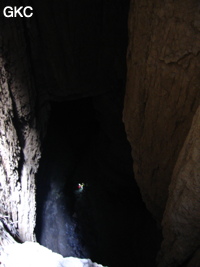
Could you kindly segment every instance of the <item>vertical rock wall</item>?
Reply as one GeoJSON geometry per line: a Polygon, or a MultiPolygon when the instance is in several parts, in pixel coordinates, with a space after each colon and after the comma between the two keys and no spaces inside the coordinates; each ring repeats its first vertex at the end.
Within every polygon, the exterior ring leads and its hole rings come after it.
{"type": "Polygon", "coordinates": [[[18,229],[20,237],[22,241],[34,239],[35,213],[35,185],[34,176],[36,172],[40,155],[40,145],[39,138],[36,126],[34,110],[36,98],[29,57],[27,49],[27,43],[22,22],[22,20],[1,20],[0,29],[1,27],[0,38],[0,200],[0,217],[8,220],[11,225],[18,229]]]}
{"type": "Polygon", "coordinates": [[[124,113],[124,119],[127,135],[132,147],[135,177],[140,188],[144,201],[154,217],[161,221],[164,212],[162,224],[164,240],[158,258],[159,267],[179,266],[196,267],[200,265],[199,247],[200,243],[199,198],[199,177],[200,173],[199,162],[200,147],[199,136],[200,108],[199,110],[200,96],[200,6],[198,2],[193,0],[175,1],[149,1],[143,0],[139,2],[132,0],[131,4],[129,22],[129,44],[127,56],[128,71],[124,113]]]}
{"type": "Polygon", "coordinates": [[[191,128],[180,153],[173,172],[171,183],[169,189],[169,195],[163,220],[163,233],[164,239],[159,257],[160,267],[171,266],[181,266],[189,258],[194,258],[189,266],[196,267],[200,265],[199,252],[197,255],[193,255],[195,251],[199,249],[200,245],[200,166],[200,105],[193,119],[193,122],[191,128]]]}
{"type": "Polygon", "coordinates": [[[172,172],[178,156],[191,125],[192,120],[200,100],[200,77],[199,73],[200,65],[200,6],[198,2],[193,0],[175,1],[167,0],[162,2],[157,0],[151,1],[146,0],[136,1],[132,0],[130,8],[129,27],[129,44],[127,56],[128,73],[127,76],[127,87],[125,100],[124,119],[127,135],[132,147],[132,151],[134,162],[134,170],[136,179],[141,191],[144,201],[149,209],[160,222],[168,196],[168,187],[170,183],[172,172]]]}

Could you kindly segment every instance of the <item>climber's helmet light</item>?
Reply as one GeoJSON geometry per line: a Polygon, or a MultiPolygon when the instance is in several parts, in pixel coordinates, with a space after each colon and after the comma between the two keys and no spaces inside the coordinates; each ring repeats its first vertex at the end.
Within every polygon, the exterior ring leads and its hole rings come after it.
{"type": "Polygon", "coordinates": [[[84,187],[84,183],[78,183],[78,186],[77,186],[80,191],[82,191],[84,187]]]}

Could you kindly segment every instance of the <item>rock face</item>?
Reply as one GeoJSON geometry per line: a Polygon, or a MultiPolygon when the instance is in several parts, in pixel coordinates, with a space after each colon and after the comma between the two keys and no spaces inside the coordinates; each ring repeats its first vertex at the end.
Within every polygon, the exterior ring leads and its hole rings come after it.
{"type": "Polygon", "coordinates": [[[127,135],[132,147],[132,153],[134,161],[134,167],[135,177],[140,188],[144,200],[147,206],[154,216],[160,221],[165,207],[168,196],[168,187],[170,183],[172,172],[181,148],[190,128],[192,119],[199,104],[200,94],[199,86],[200,82],[199,70],[200,64],[200,40],[199,23],[200,19],[199,10],[199,4],[195,1],[165,1],[161,3],[158,1],[148,1],[144,0],[139,2],[135,1],[131,1],[129,22],[129,45],[127,55],[128,72],[127,77],[127,88],[125,100],[124,119],[127,135]]]}
{"type": "Polygon", "coordinates": [[[162,246],[161,252],[159,256],[160,266],[164,267],[167,266],[180,266],[189,258],[193,258],[191,262],[188,266],[199,266],[200,262],[198,253],[193,255],[200,245],[200,227],[199,229],[200,221],[200,135],[199,137],[200,129],[200,107],[199,107],[194,117],[192,125],[179,156],[173,172],[171,184],[169,188],[169,195],[163,220],[163,232],[164,240],[162,246]]]}
{"type": "Polygon", "coordinates": [[[199,199],[199,177],[200,173],[199,156],[200,142],[199,138],[200,126],[200,111],[199,107],[200,93],[199,87],[200,83],[199,69],[200,65],[200,38],[199,25],[200,17],[199,13],[200,7],[196,1],[189,1],[140,1],[131,1],[129,24],[129,44],[127,56],[128,71],[127,78],[127,87],[123,120],[124,119],[127,135],[132,147],[135,177],[147,206],[156,219],[160,222],[164,213],[162,225],[164,238],[158,260],[160,267],[173,266],[199,266],[200,262],[199,251],[199,199]]]}
{"type": "Polygon", "coordinates": [[[35,96],[33,88],[33,78],[31,72],[30,63],[28,60],[25,37],[23,34],[21,22],[1,23],[0,52],[0,174],[1,178],[0,183],[0,211],[1,221],[5,219],[13,226],[18,229],[21,240],[34,240],[33,234],[35,223],[35,188],[34,175],[37,169],[40,155],[40,144],[36,127],[34,110],[35,100],[35,96]]]}

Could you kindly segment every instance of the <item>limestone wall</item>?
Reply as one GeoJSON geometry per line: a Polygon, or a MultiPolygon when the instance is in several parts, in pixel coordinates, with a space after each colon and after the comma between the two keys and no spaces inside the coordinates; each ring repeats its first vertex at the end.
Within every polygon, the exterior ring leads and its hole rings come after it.
{"type": "Polygon", "coordinates": [[[185,1],[146,1],[148,0],[136,1],[132,0],[130,8],[129,25],[129,45],[127,55],[128,74],[127,75],[127,87],[125,100],[124,119],[127,135],[132,147],[132,153],[134,161],[134,167],[135,177],[140,188],[144,200],[147,206],[154,216],[160,221],[165,207],[168,196],[168,187],[170,183],[172,172],[178,156],[191,125],[192,119],[199,103],[200,95],[199,84],[200,86],[200,77],[199,73],[200,63],[200,39],[199,24],[200,18],[199,11],[200,7],[197,1],[183,0],[185,1]]]}
{"type": "Polygon", "coordinates": [[[169,189],[169,196],[162,224],[163,228],[163,233],[164,239],[159,257],[160,266],[164,267],[167,266],[180,266],[189,258],[193,258],[192,262],[188,266],[199,266],[200,262],[199,258],[199,254],[192,255],[199,249],[200,243],[199,235],[200,237],[200,134],[200,105],[193,119],[193,122],[191,128],[180,153],[173,172],[171,183],[169,189]]]}
{"type": "Polygon", "coordinates": [[[4,23],[1,19],[0,46],[0,136],[0,216],[5,219],[19,231],[19,235],[22,240],[34,240],[33,232],[35,224],[35,188],[34,175],[37,169],[40,156],[40,145],[38,132],[36,128],[36,123],[35,119],[34,106],[36,102],[36,97],[34,87],[34,82],[28,55],[27,44],[23,29],[22,21],[17,20],[4,23]]]}
{"type": "Polygon", "coordinates": [[[158,222],[162,221],[163,236],[164,240],[158,258],[159,267],[173,266],[199,266],[200,262],[199,258],[199,222],[199,177],[200,173],[199,162],[199,131],[200,111],[199,107],[200,99],[200,6],[198,2],[193,0],[175,1],[149,1],[145,0],[139,1],[131,0],[129,23],[129,45],[127,55],[127,63],[128,69],[124,113],[123,118],[125,125],[128,139],[131,144],[134,163],[134,171],[136,180],[140,188],[143,199],[146,205],[158,222]]]}

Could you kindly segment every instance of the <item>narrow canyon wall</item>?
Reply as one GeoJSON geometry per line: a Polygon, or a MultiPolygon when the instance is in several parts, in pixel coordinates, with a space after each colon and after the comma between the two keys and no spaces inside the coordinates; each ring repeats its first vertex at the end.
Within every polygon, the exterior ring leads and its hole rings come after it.
{"type": "Polygon", "coordinates": [[[199,209],[200,198],[199,189],[199,181],[200,169],[199,165],[200,145],[199,139],[200,125],[200,74],[200,6],[198,2],[193,0],[175,1],[149,1],[143,0],[139,2],[132,0],[130,8],[129,23],[129,45],[127,55],[127,63],[128,67],[124,114],[123,118],[129,142],[131,143],[134,162],[135,177],[146,205],[158,222],[162,222],[163,240],[160,252],[158,256],[158,267],[174,267],[178,266],[197,267],[200,263],[200,255],[199,251],[200,241],[199,236],[200,232],[199,209]]]}
{"type": "Polygon", "coordinates": [[[158,258],[160,263],[159,267],[174,266],[181,266],[186,260],[190,259],[191,261],[187,267],[196,267],[200,265],[199,249],[200,245],[200,166],[200,105],[194,117],[192,125],[179,156],[173,172],[171,183],[169,189],[169,195],[162,223],[164,240],[162,244],[161,251],[158,258]]]}
{"type": "Polygon", "coordinates": [[[157,220],[161,221],[168,196],[168,187],[170,183],[172,172],[178,156],[191,125],[192,119],[198,106],[200,98],[200,77],[199,73],[200,65],[200,6],[198,2],[193,0],[175,1],[168,0],[164,1],[146,1],[148,0],[136,1],[132,0],[130,5],[129,28],[129,45],[127,55],[128,74],[127,75],[127,87],[125,100],[124,119],[127,135],[132,147],[132,153],[134,161],[134,167],[135,177],[140,188],[144,200],[148,208],[157,220]]]}
{"type": "Polygon", "coordinates": [[[35,185],[34,176],[36,172],[40,155],[40,147],[39,136],[36,127],[34,108],[35,108],[36,98],[34,87],[34,81],[27,50],[27,44],[25,35],[23,29],[22,20],[8,21],[0,20],[0,27],[1,30],[0,35],[0,200],[0,219],[4,224],[8,224],[12,228],[18,230],[21,241],[30,240],[34,240],[35,214],[35,185]]]}

